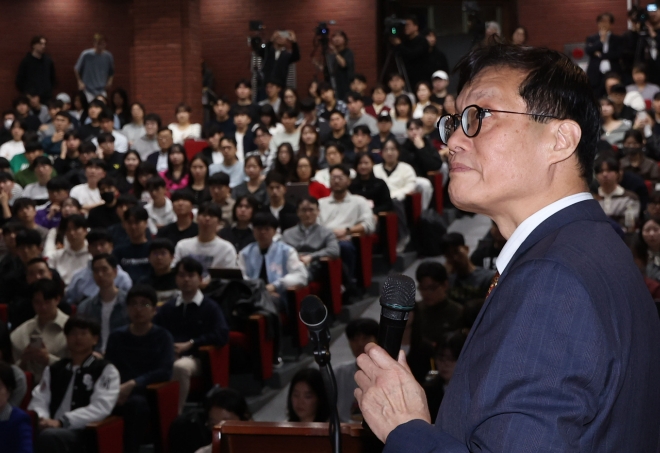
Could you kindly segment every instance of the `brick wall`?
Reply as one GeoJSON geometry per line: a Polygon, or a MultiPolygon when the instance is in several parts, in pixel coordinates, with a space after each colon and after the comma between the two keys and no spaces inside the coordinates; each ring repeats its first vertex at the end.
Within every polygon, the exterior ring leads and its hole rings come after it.
{"type": "Polygon", "coordinates": [[[58,83],[54,92],[65,91],[71,93],[78,89],[72,69],[81,51],[92,46],[92,35],[97,32],[103,33],[108,38],[108,50],[114,55],[116,70],[114,86],[129,88],[129,50],[131,39],[128,15],[130,0],[21,0],[19,1],[3,1],[0,10],[0,28],[4,37],[0,42],[0,109],[8,108],[17,94],[15,87],[16,72],[21,60],[30,49],[29,42],[34,34],[43,34],[48,38],[47,51],[54,60],[58,83]]]}
{"type": "Polygon", "coordinates": [[[560,51],[564,51],[564,44],[570,43],[583,42],[588,35],[597,33],[596,18],[600,13],[611,12],[615,17],[615,22],[613,28],[614,33],[621,34],[627,29],[626,14],[626,2],[622,0],[573,0],[558,6],[559,2],[544,0],[518,0],[518,12],[519,22],[528,29],[530,36],[529,44],[536,46],[546,46],[560,51]]]}
{"type": "Polygon", "coordinates": [[[316,73],[310,59],[312,48],[313,30],[320,21],[336,20],[338,25],[330,26],[331,30],[340,29],[345,31],[349,37],[349,47],[355,52],[356,71],[365,74],[371,85],[377,78],[377,55],[376,0],[205,0],[201,0],[202,56],[214,72],[217,92],[224,93],[233,98],[234,92],[234,84],[240,77],[249,77],[250,49],[247,45],[248,27],[249,20],[262,20],[266,29],[263,37],[268,40],[274,31],[280,29],[291,29],[296,32],[301,52],[301,60],[297,63],[298,83],[298,91],[302,94],[316,73]]]}

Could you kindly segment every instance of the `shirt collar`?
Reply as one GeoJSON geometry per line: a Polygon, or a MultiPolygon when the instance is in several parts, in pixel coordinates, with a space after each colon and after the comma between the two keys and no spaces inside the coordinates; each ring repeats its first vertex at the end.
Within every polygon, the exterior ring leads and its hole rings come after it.
{"type": "MultiPolygon", "coordinates": [[[[202,292],[199,289],[193,298],[190,302],[194,303],[198,306],[200,306],[202,302],[204,297],[202,292]]],[[[184,303],[183,297],[181,293],[180,292],[177,296],[176,303],[175,301],[175,306],[179,306],[184,303]]]]}
{"type": "Polygon", "coordinates": [[[559,211],[579,202],[593,199],[593,196],[587,192],[582,192],[561,199],[541,209],[523,221],[516,229],[506,243],[499,255],[496,262],[496,266],[499,273],[503,274],[505,269],[516,252],[531,233],[542,223],[547,219],[559,211]]]}
{"type": "Polygon", "coordinates": [[[352,194],[349,192],[347,192],[344,198],[340,201],[335,198],[334,194],[331,194],[331,203],[337,204],[347,202],[352,198],[352,194]]]}
{"type": "Polygon", "coordinates": [[[598,187],[598,192],[599,196],[604,197],[622,196],[625,192],[625,190],[622,186],[618,185],[617,186],[614,191],[610,194],[605,194],[602,189],[602,187],[598,187]]]}

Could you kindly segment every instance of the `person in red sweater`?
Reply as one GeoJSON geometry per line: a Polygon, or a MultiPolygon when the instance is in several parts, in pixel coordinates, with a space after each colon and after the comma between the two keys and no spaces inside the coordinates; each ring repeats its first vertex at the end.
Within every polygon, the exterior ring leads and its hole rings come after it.
{"type": "Polygon", "coordinates": [[[331,192],[329,188],[326,187],[322,184],[314,180],[313,177],[317,170],[315,161],[306,156],[300,156],[296,162],[296,171],[294,177],[294,182],[308,183],[308,189],[309,195],[317,199],[323,198],[329,196],[331,192]]]}

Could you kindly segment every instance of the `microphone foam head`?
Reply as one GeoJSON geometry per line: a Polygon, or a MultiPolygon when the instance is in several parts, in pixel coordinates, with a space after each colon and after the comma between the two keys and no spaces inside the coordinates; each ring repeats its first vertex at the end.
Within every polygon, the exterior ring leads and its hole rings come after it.
{"type": "Polygon", "coordinates": [[[312,295],[304,297],[301,303],[300,318],[303,323],[308,326],[313,326],[321,324],[327,318],[327,309],[320,299],[312,295]]]}
{"type": "Polygon", "coordinates": [[[409,311],[413,309],[415,305],[416,286],[414,280],[407,276],[400,274],[391,274],[385,281],[381,292],[380,305],[394,310],[409,311]]]}

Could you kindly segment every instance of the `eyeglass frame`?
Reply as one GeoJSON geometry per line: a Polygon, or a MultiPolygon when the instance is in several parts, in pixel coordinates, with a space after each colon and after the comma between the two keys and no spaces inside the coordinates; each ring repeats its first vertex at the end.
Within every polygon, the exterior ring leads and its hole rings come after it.
{"type": "Polygon", "coordinates": [[[459,128],[455,126],[457,121],[459,122],[460,126],[467,138],[473,138],[477,136],[481,129],[483,117],[484,113],[505,113],[541,117],[555,119],[561,119],[558,117],[544,114],[499,110],[487,108],[483,108],[476,104],[473,104],[466,107],[463,110],[461,114],[446,114],[441,116],[438,120],[436,124],[441,140],[445,145],[449,144],[443,140],[443,135],[441,131],[441,123],[444,118],[454,119],[454,132],[459,128]],[[466,111],[471,108],[476,108],[477,112],[478,126],[476,132],[470,136],[465,129],[462,119],[466,111]]]}

